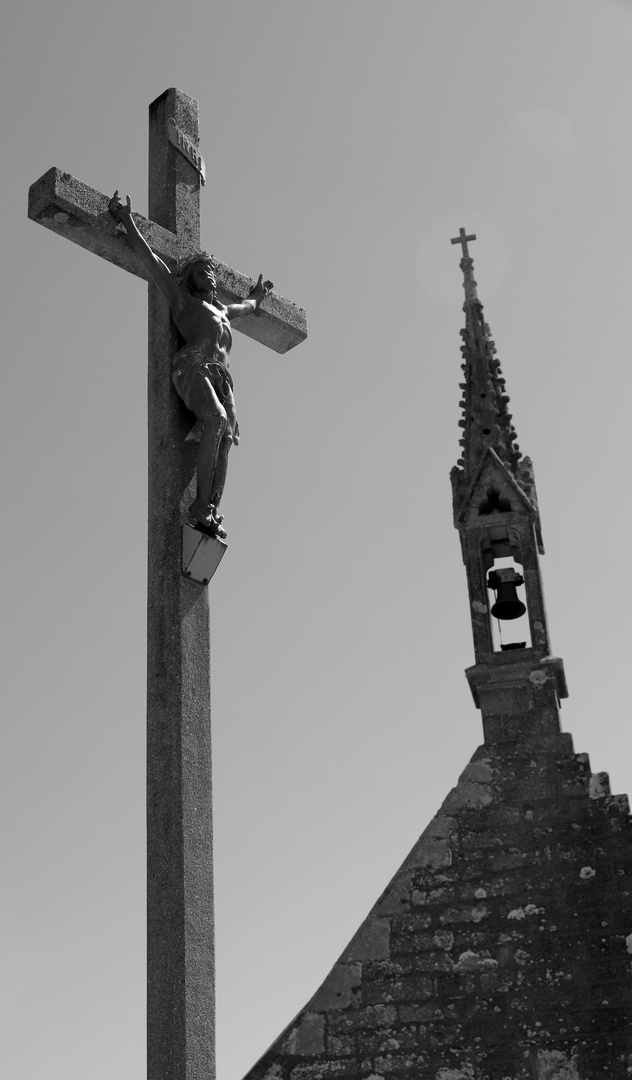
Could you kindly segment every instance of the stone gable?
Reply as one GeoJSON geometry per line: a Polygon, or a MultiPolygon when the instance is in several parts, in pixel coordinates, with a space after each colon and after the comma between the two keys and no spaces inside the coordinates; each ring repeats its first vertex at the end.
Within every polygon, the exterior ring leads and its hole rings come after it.
{"type": "Polygon", "coordinates": [[[570,735],[539,735],[533,738],[481,747],[317,993],[248,1076],[248,1080],[321,1080],[362,1077],[366,1080],[622,1080],[632,1075],[632,849],[627,798],[610,796],[606,774],[592,775],[586,755],[574,755],[570,735]]]}

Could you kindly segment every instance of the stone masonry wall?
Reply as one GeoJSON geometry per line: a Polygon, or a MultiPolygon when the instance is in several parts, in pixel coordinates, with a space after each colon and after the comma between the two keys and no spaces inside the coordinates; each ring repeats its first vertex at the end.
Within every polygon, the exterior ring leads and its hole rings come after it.
{"type": "Polygon", "coordinates": [[[317,993],[249,1074],[247,1080],[514,1080],[626,1080],[632,1077],[632,845],[627,797],[610,797],[606,774],[591,775],[587,755],[575,755],[568,734],[480,747],[441,808],[317,993]]]}

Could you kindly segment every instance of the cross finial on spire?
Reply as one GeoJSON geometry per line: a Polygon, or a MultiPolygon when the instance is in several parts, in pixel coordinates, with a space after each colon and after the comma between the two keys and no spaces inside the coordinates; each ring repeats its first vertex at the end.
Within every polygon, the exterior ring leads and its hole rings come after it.
{"type": "Polygon", "coordinates": [[[464,276],[465,299],[464,310],[473,302],[478,302],[476,290],[476,283],[473,276],[473,262],[468,250],[468,242],[477,239],[475,234],[467,235],[465,229],[461,227],[458,237],[450,239],[452,245],[460,243],[462,247],[462,257],[460,263],[464,276]]]}
{"type": "Polygon", "coordinates": [[[467,245],[469,241],[473,241],[476,240],[476,235],[472,234],[468,236],[465,229],[461,227],[458,237],[451,239],[451,243],[454,244],[461,243],[462,249],[463,257],[469,257],[469,253],[467,245]]]}

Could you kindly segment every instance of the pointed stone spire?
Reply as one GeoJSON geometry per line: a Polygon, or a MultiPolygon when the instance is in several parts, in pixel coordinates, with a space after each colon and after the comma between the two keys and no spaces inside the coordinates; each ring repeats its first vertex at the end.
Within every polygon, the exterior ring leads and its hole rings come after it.
{"type": "Polygon", "coordinates": [[[496,354],[496,347],[483,316],[483,306],[477,294],[473,260],[468,251],[468,242],[477,239],[474,234],[466,235],[465,229],[461,228],[459,237],[452,239],[451,244],[461,243],[463,254],[460,264],[464,277],[465,300],[463,306],[466,318],[465,327],[460,331],[463,342],[461,349],[463,377],[460,387],[463,395],[460,403],[463,413],[458,425],[463,429],[461,456],[452,474],[455,502],[455,513],[458,513],[472,481],[476,475],[483,455],[488,447],[492,448],[520,485],[531,502],[536,505],[531,463],[528,458],[523,459],[518,444],[500,362],[496,354]]]}

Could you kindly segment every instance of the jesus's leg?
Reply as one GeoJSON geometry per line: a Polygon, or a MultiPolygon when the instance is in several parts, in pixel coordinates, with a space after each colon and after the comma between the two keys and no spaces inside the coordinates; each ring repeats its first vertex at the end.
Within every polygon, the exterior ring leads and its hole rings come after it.
{"type": "Polygon", "coordinates": [[[188,512],[201,524],[207,527],[213,527],[215,520],[212,493],[215,486],[215,476],[218,464],[219,449],[227,424],[226,412],[221,404],[213,387],[207,378],[201,378],[195,389],[195,394],[190,394],[189,399],[195,413],[203,425],[203,433],[198,452],[197,469],[197,495],[188,512]]]}
{"type": "Polygon", "coordinates": [[[232,445],[238,443],[238,427],[236,417],[234,400],[232,392],[225,399],[224,404],[227,420],[225,429],[221,437],[218,449],[213,484],[211,491],[211,501],[214,505],[216,516],[225,485],[228,462],[228,456],[232,445]]]}
{"type": "Polygon", "coordinates": [[[232,434],[226,430],[221,439],[219,445],[214,475],[213,486],[211,492],[211,501],[215,509],[216,515],[223,492],[226,478],[229,452],[233,442],[232,434]]]}

